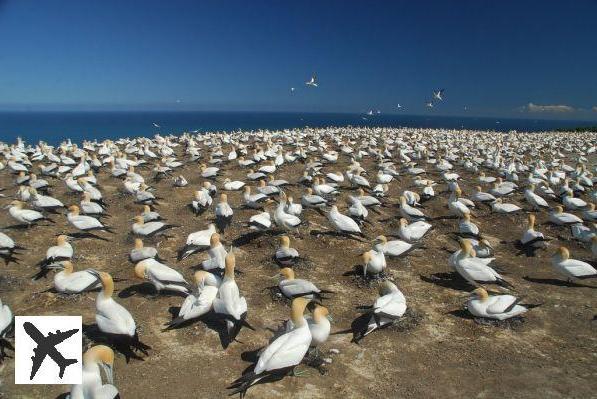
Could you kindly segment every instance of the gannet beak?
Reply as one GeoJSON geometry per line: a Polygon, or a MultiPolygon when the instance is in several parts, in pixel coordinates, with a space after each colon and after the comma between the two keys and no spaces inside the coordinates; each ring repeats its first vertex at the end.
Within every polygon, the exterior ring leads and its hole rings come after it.
{"type": "Polygon", "coordinates": [[[113,369],[111,365],[106,363],[101,362],[100,365],[104,371],[106,375],[107,381],[108,379],[109,384],[113,384],[114,382],[113,369]]]}
{"type": "Polygon", "coordinates": [[[64,269],[64,265],[61,263],[54,263],[47,265],[46,268],[54,270],[62,270],[64,269]]]}

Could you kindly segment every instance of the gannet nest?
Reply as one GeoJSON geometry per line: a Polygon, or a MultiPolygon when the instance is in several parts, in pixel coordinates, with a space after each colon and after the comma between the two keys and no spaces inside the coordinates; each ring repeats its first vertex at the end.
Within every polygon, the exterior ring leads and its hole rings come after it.
{"type": "Polygon", "coordinates": [[[514,330],[519,329],[526,323],[526,319],[521,316],[517,316],[509,319],[503,320],[492,319],[486,318],[474,318],[475,323],[481,325],[514,330]]]}

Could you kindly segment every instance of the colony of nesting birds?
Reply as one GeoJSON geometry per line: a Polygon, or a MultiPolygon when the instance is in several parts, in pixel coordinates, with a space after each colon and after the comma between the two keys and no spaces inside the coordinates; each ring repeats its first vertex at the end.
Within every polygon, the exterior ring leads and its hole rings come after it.
{"type": "MultiPolygon", "coordinates": [[[[585,133],[539,133],[533,134],[386,128],[307,128],[298,130],[192,134],[75,143],[69,141],[55,147],[46,144],[0,143],[3,215],[0,236],[0,254],[7,266],[18,265],[19,273],[28,273],[38,292],[51,285],[50,296],[93,298],[93,306],[77,300],[68,305],[68,314],[86,315],[92,306],[95,320],[86,320],[83,384],[71,387],[70,398],[113,398],[119,395],[113,374],[114,355],[141,360],[157,355],[136,324],[136,313],[117,292],[144,281],[153,288],[143,299],[146,308],[166,322],[153,321],[166,335],[198,325],[218,331],[223,351],[234,345],[256,350],[252,365],[227,384],[230,393],[244,395],[251,386],[298,375],[313,368],[325,373],[333,361],[320,350],[333,334],[347,334],[354,346],[371,334],[397,334],[390,328],[409,316],[409,297],[393,270],[403,268],[410,256],[442,262],[429,267],[453,272],[427,279],[442,285],[457,284],[470,293],[462,306],[474,321],[499,328],[523,321],[526,313],[542,302],[526,303],[517,290],[521,282],[500,267],[500,259],[509,258],[522,265],[527,258],[542,256],[553,277],[567,287],[586,287],[597,274],[592,262],[597,256],[597,190],[593,190],[597,136],[585,133]],[[244,294],[250,283],[255,291],[273,290],[268,300],[287,307],[290,317],[271,335],[260,326],[277,324],[277,320],[253,322],[252,314],[258,311],[244,294]],[[336,297],[374,288],[379,294],[351,311],[355,320],[350,326],[331,323],[336,297]],[[355,265],[347,270],[308,249],[321,243],[355,265]],[[108,258],[125,245],[130,265],[120,258],[117,270],[83,260],[108,258]],[[492,227],[504,222],[511,227],[508,240],[496,240],[492,227]],[[260,349],[241,337],[249,332],[269,338],[260,349]],[[171,312],[154,304],[163,295],[179,305],[171,312]],[[581,248],[593,258],[578,259],[570,248],[581,248]],[[269,272],[243,265],[254,264],[257,256],[269,272]],[[22,258],[39,257],[38,264],[24,263],[22,258]],[[325,273],[325,279],[307,279],[318,271],[325,273]],[[46,242],[52,246],[39,247],[42,231],[46,242]],[[173,221],[164,213],[182,215],[173,221]],[[437,249],[431,241],[448,243],[437,249]],[[174,200],[183,194],[185,203],[174,200]],[[441,236],[434,230],[441,223],[441,236]]],[[[19,286],[1,290],[0,331],[3,358],[11,353],[12,310],[19,286]]],[[[51,303],[41,314],[53,314],[51,303]]]]}

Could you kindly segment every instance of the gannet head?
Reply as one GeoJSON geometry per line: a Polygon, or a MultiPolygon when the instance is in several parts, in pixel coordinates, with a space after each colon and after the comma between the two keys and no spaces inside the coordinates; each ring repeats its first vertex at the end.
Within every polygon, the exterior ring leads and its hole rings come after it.
{"type": "Polygon", "coordinates": [[[291,319],[294,325],[298,327],[303,326],[304,322],[303,314],[307,305],[309,302],[309,300],[303,297],[299,297],[292,300],[291,311],[291,319]]]}
{"type": "Polygon", "coordinates": [[[134,245],[135,249],[142,249],[144,246],[143,242],[141,238],[135,238],[134,245]]]}
{"type": "Polygon", "coordinates": [[[293,270],[291,268],[287,267],[280,269],[279,275],[280,275],[286,280],[292,280],[295,278],[295,274],[293,270]]]}
{"type": "Polygon", "coordinates": [[[68,240],[68,236],[67,236],[63,234],[57,236],[56,241],[58,246],[64,245],[68,240]]]}
{"type": "Polygon", "coordinates": [[[207,189],[209,189],[211,186],[210,182],[206,181],[205,180],[202,184],[203,187],[207,189]]]}
{"type": "Polygon", "coordinates": [[[288,236],[285,235],[280,238],[280,246],[284,248],[289,248],[290,244],[290,240],[288,236]]]}
{"type": "Polygon", "coordinates": [[[408,226],[408,221],[404,218],[400,218],[399,222],[400,226],[400,227],[404,227],[408,226]]]}
{"type": "Polygon", "coordinates": [[[210,237],[210,247],[213,248],[219,245],[220,243],[220,235],[217,233],[213,233],[210,237]]]}
{"type": "Polygon", "coordinates": [[[137,216],[135,216],[133,220],[134,220],[135,224],[142,225],[144,225],[144,220],[143,216],[139,215],[137,216]]]}
{"type": "Polygon", "coordinates": [[[76,205],[72,205],[68,207],[69,212],[75,215],[78,215],[80,210],[78,206],[76,205]]]}
{"type": "Polygon", "coordinates": [[[558,205],[554,207],[554,213],[558,215],[562,213],[563,213],[563,207],[559,205],[558,205]]]}
{"type": "Polygon", "coordinates": [[[231,252],[226,255],[225,260],[225,268],[224,277],[230,279],[234,279],[235,261],[235,255],[231,252]]]}
{"type": "Polygon", "coordinates": [[[530,213],[528,216],[528,221],[529,229],[534,229],[534,228],[536,217],[534,214],[530,213]]]}
{"type": "Polygon", "coordinates": [[[228,199],[227,194],[223,193],[220,196],[220,202],[223,203],[227,203],[228,201],[228,199]]]}
{"type": "Polygon", "coordinates": [[[105,373],[109,384],[114,384],[113,373],[114,353],[112,349],[107,346],[103,345],[97,345],[87,350],[83,356],[83,363],[86,364],[93,363],[97,363],[101,366],[105,373]]]}
{"type": "Polygon", "coordinates": [[[562,260],[567,260],[570,258],[570,254],[569,250],[565,247],[564,246],[560,246],[554,255],[555,256],[559,257],[562,260]]]}
{"type": "Polygon", "coordinates": [[[382,296],[386,295],[390,293],[398,291],[398,287],[392,282],[388,280],[384,280],[380,285],[379,290],[379,295],[382,296]]]}
{"type": "Polygon", "coordinates": [[[329,310],[324,306],[316,304],[312,311],[313,315],[313,320],[317,323],[319,323],[322,319],[327,318],[329,314],[329,310]]]}
{"type": "Polygon", "coordinates": [[[472,291],[471,295],[480,300],[483,301],[487,300],[489,297],[488,293],[487,292],[484,288],[480,287],[472,291]]]}
{"type": "Polygon", "coordinates": [[[145,261],[140,261],[134,268],[134,274],[137,278],[141,279],[145,279],[146,275],[146,266],[145,261]]]}
{"type": "Polygon", "coordinates": [[[143,213],[150,213],[151,211],[151,207],[148,205],[144,205],[143,208],[143,213]]]}
{"type": "Polygon", "coordinates": [[[374,240],[374,244],[380,243],[382,244],[386,244],[387,242],[387,237],[384,235],[378,235],[374,240]]]}

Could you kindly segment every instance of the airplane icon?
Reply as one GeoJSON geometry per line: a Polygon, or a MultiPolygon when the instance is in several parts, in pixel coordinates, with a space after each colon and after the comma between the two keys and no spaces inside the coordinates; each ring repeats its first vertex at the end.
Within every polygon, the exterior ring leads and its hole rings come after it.
{"type": "Polygon", "coordinates": [[[55,347],[79,331],[78,329],[74,329],[63,332],[58,330],[54,333],[49,332],[46,338],[31,322],[26,322],[22,325],[25,331],[33,341],[37,342],[37,347],[33,350],[35,355],[31,357],[33,364],[30,379],[32,381],[44,360],[47,355],[60,367],[59,376],[62,379],[65,370],[67,366],[77,363],[78,359],[66,359],[55,347]]]}

